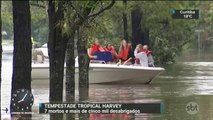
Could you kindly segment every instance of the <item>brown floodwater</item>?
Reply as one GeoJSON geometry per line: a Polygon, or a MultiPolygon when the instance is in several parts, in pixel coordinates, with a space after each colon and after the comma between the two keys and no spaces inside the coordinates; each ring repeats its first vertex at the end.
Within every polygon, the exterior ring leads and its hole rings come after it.
{"type": "MultiPolygon", "coordinates": [[[[134,84],[90,84],[89,89],[89,97],[88,102],[135,102],[139,103],[148,102],[163,102],[163,112],[160,114],[148,114],[126,115],[103,115],[89,116],[92,118],[98,120],[114,120],[112,119],[121,120],[127,119],[130,120],[195,120],[211,120],[213,117],[213,67],[212,56],[209,58],[208,56],[208,61],[201,62],[197,60],[188,60],[188,56],[186,62],[183,60],[178,60],[182,62],[179,62],[166,66],[166,71],[158,77],[153,80],[150,85],[134,84]],[[190,113],[186,108],[188,103],[195,102],[198,108],[195,114],[190,113]]],[[[50,115],[42,114],[38,113],[39,102],[48,102],[49,96],[48,80],[39,80],[37,81],[32,81],[32,93],[34,94],[35,100],[33,107],[34,113],[32,119],[48,120],[50,115]]],[[[11,57],[7,55],[4,55],[3,58],[2,75],[1,104],[2,109],[9,108],[10,100],[11,84],[12,66],[11,57]]],[[[2,118],[10,118],[10,114],[2,110],[2,118]]],[[[76,101],[79,97],[77,87],[76,90],[76,101]]]]}

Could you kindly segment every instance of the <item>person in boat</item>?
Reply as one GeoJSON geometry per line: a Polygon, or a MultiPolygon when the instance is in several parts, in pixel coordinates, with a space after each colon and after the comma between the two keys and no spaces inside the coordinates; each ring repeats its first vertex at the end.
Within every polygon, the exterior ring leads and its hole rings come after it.
{"type": "Polygon", "coordinates": [[[119,48],[118,56],[119,62],[117,63],[118,65],[122,64],[126,65],[127,64],[132,64],[134,59],[134,56],[131,45],[129,42],[128,44],[126,40],[122,40],[122,41],[119,48]]]}
{"type": "Polygon", "coordinates": [[[135,49],[134,51],[135,61],[136,59],[136,64],[139,65],[146,67],[148,67],[148,60],[146,52],[143,48],[142,44],[138,44],[135,49]]]}
{"type": "Polygon", "coordinates": [[[135,61],[136,64],[140,64],[140,59],[137,57],[136,57],[138,53],[143,52],[143,45],[142,44],[138,44],[135,49],[134,51],[135,61]]]}
{"type": "Polygon", "coordinates": [[[154,67],[155,65],[154,66],[154,61],[153,57],[151,53],[153,52],[149,50],[148,49],[148,45],[145,45],[144,44],[143,49],[146,53],[148,61],[148,66],[150,67],[154,67]]]}
{"type": "Polygon", "coordinates": [[[42,50],[36,49],[35,48],[32,52],[32,56],[33,60],[34,63],[39,62],[40,63],[44,63],[44,58],[45,58],[47,57],[43,54],[42,50]]]}
{"type": "Polygon", "coordinates": [[[110,44],[107,44],[105,48],[105,51],[111,52],[112,56],[112,62],[115,62],[117,58],[117,56],[118,56],[116,51],[114,47],[110,44]]]}
{"type": "Polygon", "coordinates": [[[95,62],[102,63],[107,63],[111,61],[112,61],[112,56],[111,52],[107,51],[102,47],[97,39],[96,39],[89,49],[88,52],[88,56],[89,56],[91,60],[90,62],[94,62],[97,63],[95,62]]]}
{"type": "Polygon", "coordinates": [[[88,55],[90,59],[96,59],[97,58],[96,53],[99,52],[104,52],[105,50],[104,49],[100,44],[98,39],[96,39],[88,50],[88,55]]]}

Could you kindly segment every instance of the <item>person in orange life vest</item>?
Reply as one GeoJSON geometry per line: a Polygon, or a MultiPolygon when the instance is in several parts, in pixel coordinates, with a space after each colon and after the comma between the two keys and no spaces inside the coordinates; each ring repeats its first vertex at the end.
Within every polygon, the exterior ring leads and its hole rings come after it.
{"type": "Polygon", "coordinates": [[[98,57],[93,55],[96,53],[97,52],[104,52],[105,50],[104,49],[100,44],[98,40],[99,39],[96,39],[88,50],[88,55],[90,59],[95,59],[98,57]]]}
{"type": "Polygon", "coordinates": [[[131,52],[132,52],[131,48],[131,44],[129,42],[128,44],[126,40],[122,40],[121,44],[120,45],[118,54],[119,62],[118,61],[117,65],[124,64],[125,65],[126,64],[130,64],[131,61],[134,56],[132,56],[131,52]]]}
{"type": "Polygon", "coordinates": [[[119,60],[118,64],[120,64],[124,63],[124,60],[125,62],[128,58],[129,49],[130,49],[126,41],[127,40],[122,40],[120,44],[119,51],[118,52],[118,56],[119,60]]]}
{"type": "Polygon", "coordinates": [[[143,48],[143,49],[146,53],[148,58],[148,64],[150,67],[154,67],[154,60],[151,54],[153,52],[149,50],[148,49],[148,45],[144,45],[143,48]]]}
{"type": "Polygon", "coordinates": [[[111,52],[112,56],[112,61],[115,61],[117,57],[118,56],[116,51],[114,47],[110,44],[107,44],[105,48],[105,51],[111,52]]]}
{"type": "Polygon", "coordinates": [[[144,44],[143,49],[146,53],[148,57],[152,52],[153,51],[148,50],[148,46],[146,44],[145,46],[144,44]]]}

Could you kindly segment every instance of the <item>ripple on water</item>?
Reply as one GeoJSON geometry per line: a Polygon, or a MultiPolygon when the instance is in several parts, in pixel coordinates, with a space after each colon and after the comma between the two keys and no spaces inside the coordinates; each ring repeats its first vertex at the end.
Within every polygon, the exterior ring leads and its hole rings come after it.
{"type": "MultiPolygon", "coordinates": [[[[143,102],[150,102],[150,101],[154,102],[165,101],[173,103],[175,101],[178,103],[182,102],[180,101],[177,102],[177,97],[183,97],[184,101],[188,96],[197,95],[213,95],[213,81],[212,83],[213,78],[212,74],[213,68],[213,62],[184,62],[183,64],[185,65],[181,72],[177,75],[168,75],[166,74],[157,78],[149,85],[94,85],[90,85],[89,98],[89,102],[134,102],[138,103],[143,102]]],[[[1,98],[2,102],[1,104],[2,108],[9,107],[10,100],[11,84],[12,66],[11,62],[4,61],[10,59],[9,57],[4,59],[3,63],[2,72],[2,79],[3,77],[2,83],[1,98]]],[[[48,102],[49,96],[49,92],[48,83],[39,82],[35,83],[35,80],[32,85],[32,91],[34,95],[35,99],[34,105],[33,107],[37,114],[39,102],[48,102]]],[[[36,119],[47,119],[50,117],[47,115],[41,115],[35,114],[33,117],[36,119]]],[[[139,115],[137,119],[140,120],[143,118],[146,119],[155,116],[146,114],[144,115],[139,115]]],[[[165,115],[176,115],[172,111],[173,109],[167,113],[165,111],[165,115]]],[[[166,103],[166,105],[171,106],[175,106],[175,104],[166,103]]],[[[8,114],[3,113],[2,116],[4,117],[8,117],[8,114]]],[[[76,96],[78,96],[78,91],[76,91],[76,96]]],[[[184,116],[185,114],[176,113],[184,116]]],[[[185,105],[185,103],[182,104],[185,105]]]]}
{"type": "Polygon", "coordinates": [[[181,64],[187,65],[195,67],[200,66],[204,67],[208,67],[212,66],[213,68],[213,62],[181,62],[181,64]]]}

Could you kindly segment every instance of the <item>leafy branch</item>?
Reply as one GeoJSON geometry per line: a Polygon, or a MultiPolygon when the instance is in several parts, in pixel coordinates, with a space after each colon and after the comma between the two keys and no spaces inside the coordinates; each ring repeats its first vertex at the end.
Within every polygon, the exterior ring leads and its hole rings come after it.
{"type": "Polygon", "coordinates": [[[71,9],[72,7],[76,13],[81,19],[85,19],[82,15],[72,3],[71,1],[70,7],[71,5],[71,9]]]}
{"type": "MultiPolygon", "coordinates": [[[[81,19],[85,19],[83,20],[88,19],[92,17],[94,18],[105,11],[105,10],[109,9],[115,4],[115,0],[111,0],[113,1],[107,6],[103,8],[102,6],[101,9],[96,13],[92,13],[94,14],[89,15],[85,18],[79,10],[71,3],[70,5],[74,10],[80,18],[81,19]]],[[[92,9],[91,8],[91,10],[92,10],[92,9]]]]}
{"type": "Polygon", "coordinates": [[[104,8],[103,8],[96,13],[90,15],[86,18],[95,17],[102,13],[106,10],[111,8],[115,3],[115,0],[112,0],[112,1],[109,5],[104,8]]]}

